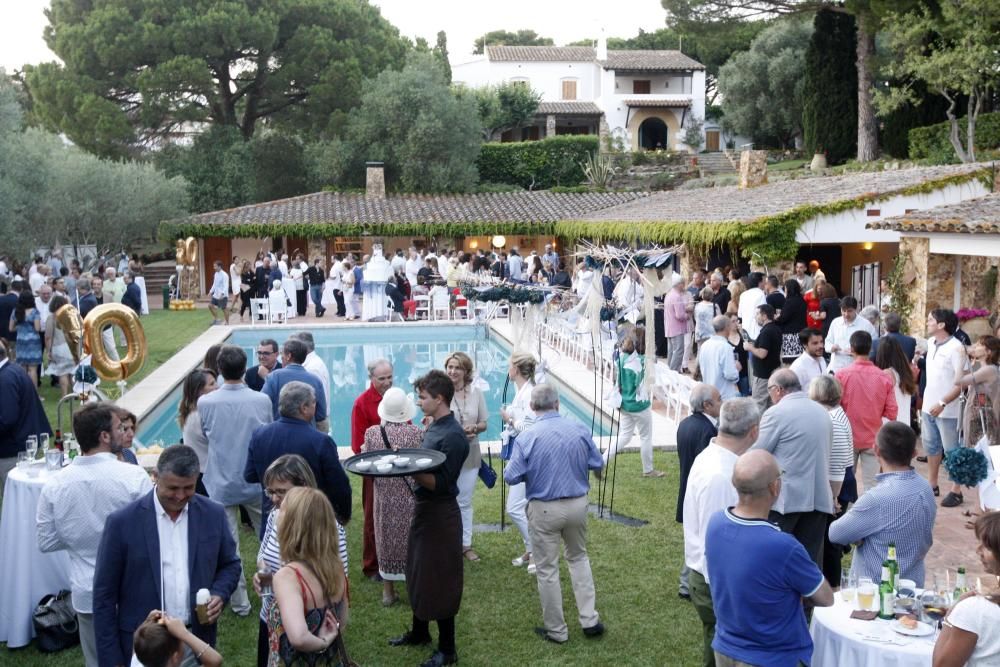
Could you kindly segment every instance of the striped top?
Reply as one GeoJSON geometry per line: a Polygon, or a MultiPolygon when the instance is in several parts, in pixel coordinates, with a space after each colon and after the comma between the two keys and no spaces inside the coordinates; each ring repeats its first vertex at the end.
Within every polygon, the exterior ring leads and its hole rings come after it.
{"type": "Polygon", "coordinates": [[[829,538],[832,543],[848,545],[863,540],[852,565],[852,575],[871,577],[874,581],[880,578],[882,561],[886,558],[889,542],[895,543],[900,577],[913,580],[918,587],[923,587],[925,575],[924,559],[933,542],[932,532],[936,515],[936,506],[932,490],[928,482],[911,468],[905,471],[877,474],[877,485],[859,498],[846,514],[832,523],[829,529],[829,538]]]}
{"type": "Polygon", "coordinates": [[[829,470],[829,480],[834,481],[843,481],[845,477],[845,472],[847,468],[853,465],[853,437],[850,423],[842,407],[838,406],[829,412],[833,428],[832,446],[830,455],[829,470]]]}

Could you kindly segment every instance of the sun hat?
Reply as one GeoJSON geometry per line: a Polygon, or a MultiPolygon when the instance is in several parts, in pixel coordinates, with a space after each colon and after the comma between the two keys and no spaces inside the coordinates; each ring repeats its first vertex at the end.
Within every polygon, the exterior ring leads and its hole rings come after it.
{"type": "Polygon", "coordinates": [[[399,387],[392,387],[387,390],[378,406],[377,412],[381,419],[389,422],[404,423],[410,421],[415,414],[416,409],[414,404],[406,394],[399,387]]]}

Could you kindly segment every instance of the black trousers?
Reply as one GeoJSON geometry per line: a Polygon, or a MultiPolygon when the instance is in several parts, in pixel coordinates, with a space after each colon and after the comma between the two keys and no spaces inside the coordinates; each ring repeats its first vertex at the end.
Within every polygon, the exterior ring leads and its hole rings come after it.
{"type": "Polygon", "coordinates": [[[308,300],[308,291],[304,289],[296,289],[296,311],[299,316],[305,316],[307,312],[308,300]]]}
{"type": "MultiPolygon", "coordinates": [[[[455,637],[455,616],[445,619],[437,619],[439,633],[438,648],[439,651],[446,654],[453,654],[456,652],[455,637]]],[[[429,627],[429,621],[419,619],[414,614],[412,633],[414,637],[425,638],[430,638],[429,627]]]]}
{"type": "Polygon", "coordinates": [[[241,306],[240,315],[242,319],[246,311],[250,310],[250,300],[252,296],[252,290],[245,290],[240,292],[241,306]]]}
{"type": "Polygon", "coordinates": [[[343,291],[341,290],[334,290],[334,296],[336,301],[337,307],[337,316],[344,317],[346,314],[346,309],[343,291]]]}
{"type": "Polygon", "coordinates": [[[801,512],[782,514],[772,511],[769,516],[769,520],[779,526],[782,531],[795,537],[805,548],[810,557],[819,568],[823,569],[823,550],[829,515],[818,511],[801,512]]]}
{"type": "Polygon", "coordinates": [[[822,570],[824,575],[831,587],[839,587],[841,583],[842,567],[842,559],[848,547],[830,542],[828,535],[829,524],[844,514],[847,509],[846,504],[836,516],[827,514],[827,531],[824,536],[823,558],[822,570]]]}
{"type": "Polygon", "coordinates": [[[258,667],[267,667],[269,656],[269,634],[267,624],[263,621],[259,619],[259,627],[257,649],[257,663],[258,667]]]}

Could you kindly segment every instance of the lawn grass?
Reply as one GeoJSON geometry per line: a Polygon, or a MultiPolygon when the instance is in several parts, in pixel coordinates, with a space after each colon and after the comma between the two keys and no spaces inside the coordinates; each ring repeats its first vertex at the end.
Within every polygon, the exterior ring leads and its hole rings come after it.
{"type": "MultiPolygon", "coordinates": [[[[207,329],[211,324],[211,316],[206,310],[180,311],[152,310],[150,314],[141,318],[147,341],[148,349],[146,361],[138,373],[129,379],[129,387],[134,386],[147,375],[165,363],[182,348],[207,329]]],[[[46,413],[54,430],[57,424],[57,405],[61,395],[60,388],[50,386],[49,377],[45,376],[42,380],[41,394],[46,413]]],[[[102,388],[117,393],[117,386],[104,382],[102,388]]],[[[64,409],[64,415],[68,418],[68,409],[64,409]]],[[[119,349],[124,356],[124,347],[119,349]]]]}
{"type": "Polygon", "coordinates": [[[803,166],[811,162],[811,160],[800,159],[788,160],[767,165],[768,172],[775,171],[786,171],[801,170],[803,166]]]}
{"type": "MultiPolygon", "coordinates": [[[[562,566],[564,605],[571,641],[561,646],[541,641],[532,631],[542,621],[535,579],[523,569],[514,569],[509,561],[523,551],[519,534],[509,526],[504,533],[476,533],[473,543],[483,560],[465,565],[465,584],[462,605],[457,621],[457,645],[462,665],[698,665],[701,657],[701,625],[691,604],[677,597],[677,578],[683,557],[683,533],[674,519],[678,479],[676,454],[656,452],[656,466],[669,474],[663,479],[642,479],[638,454],[624,454],[618,457],[614,508],[616,512],[649,521],[643,528],[633,528],[592,517],[589,522],[589,551],[596,588],[597,609],[608,631],[601,639],[585,639],[578,622],[566,565],[562,566]]],[[[361,550],[360,480],[352,475],[355,520],[348,525],[351,591],[351,616],[344,637],[352,657],[361,665],[417,665],[429,655],[430,648],[390,648],[385,641],[407,629],[411,616],[402,587],[401,603],[387,610],[381,606],[381,586],[360,576],[361,550]]],[[[219,648],[228,665],[249,666],[255,665],[257,625],[256,613],[244,620],[227,611],[220,622],[219,648]]],[[[46,656],[30,647],[14,651],[0,650],[0,665],[50,667],[83,664],[79,649],[46,656]]],[[[499,523],[500,492],[477,485],[475,500],[475,523],[499,523]]],[[[241,534],[241,552],[247,573],[252,571],[258,543],[256,536],[246,529],[241,534]]],[[[596,485],[590,497],[596,503],[596,485]]],[[[250,593],[257,611],[260,604],[250,593]]]]}

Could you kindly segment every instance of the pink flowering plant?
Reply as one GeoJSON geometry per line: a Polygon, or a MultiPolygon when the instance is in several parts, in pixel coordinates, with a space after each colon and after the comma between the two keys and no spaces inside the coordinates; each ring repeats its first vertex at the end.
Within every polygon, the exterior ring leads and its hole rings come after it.
{"type": "Polygon", "coordinates": [[[973,319],[982,317],[984,318],[990,315],[989,311],[985,309],[964,308],[957,311],[956,316],[960,322],[965,322],[973,319]]]}

